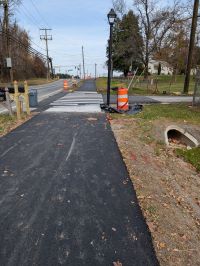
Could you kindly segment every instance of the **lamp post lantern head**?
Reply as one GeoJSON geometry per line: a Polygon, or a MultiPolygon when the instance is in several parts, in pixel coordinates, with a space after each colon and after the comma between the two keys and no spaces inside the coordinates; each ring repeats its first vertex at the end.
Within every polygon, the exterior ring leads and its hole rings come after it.
{"type": "Polygon", "coordinates": [[[113,25],[117,17],[117,15],[114,10],[115,9],[111,9],[107,16],[108,18],[109,24],[112,25],[113,25]]]}

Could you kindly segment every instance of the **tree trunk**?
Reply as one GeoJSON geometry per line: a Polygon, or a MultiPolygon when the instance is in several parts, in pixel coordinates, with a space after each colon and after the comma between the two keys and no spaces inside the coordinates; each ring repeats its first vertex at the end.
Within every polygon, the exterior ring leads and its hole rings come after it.
{"type": "Polygon", "coordinates": [[[124,77],[127,78],[128,74],[129,71],[127,70],[122,71],[124,72],[124,77]]]}
{"type": "Polygon", "coordinates": [[[146,80],[148,79],[149,71],[149,62],[148,58],[146,58],[145,63],[144,77],[145,81],[146,80]]]}
{"type": "Polygon", "coordinates": [[[145,66],[144,75],[144,79],[147,80],[148,79],[149,71],[149,45],[148,40],[146,40],[146,44],[145,59],[145,64],[144,62],[145,66]]]}

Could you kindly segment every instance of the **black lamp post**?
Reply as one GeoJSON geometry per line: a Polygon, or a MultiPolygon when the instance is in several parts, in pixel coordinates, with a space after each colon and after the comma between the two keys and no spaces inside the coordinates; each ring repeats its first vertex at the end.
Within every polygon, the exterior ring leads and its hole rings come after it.
{"type": "Polygon", "coordinates": [[[109,50],[108,67],[108,72],[107,89],[107,104],[109,107],[110,103],[110,97],[111,81],[111,63],[112,51],[113,35],[113,26],[117,17],[116,13],[115,13],[114,9],[111,9],[107,16],[108,18],[108,19],[110,26],[110,33],[109,46],[109,50]]]}

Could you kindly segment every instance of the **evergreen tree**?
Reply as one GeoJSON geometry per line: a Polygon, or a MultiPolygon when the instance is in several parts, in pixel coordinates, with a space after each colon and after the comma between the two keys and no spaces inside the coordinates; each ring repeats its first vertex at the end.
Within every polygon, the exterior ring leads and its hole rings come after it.
{"type": "Polygon", "coordinates": [[[127,14],[123,15],[122,20],[118,19],[115,27],[113,33],[113,51],[112,55],[113,69],[114,70],[123,72],[125,77],[127,76],[129,71],[135,70],[138,67],[142,67],[142,59],[143,43],[141,34],[139,29],[138,18],[134,15],[133,11],[130,10],[127,14]]]}

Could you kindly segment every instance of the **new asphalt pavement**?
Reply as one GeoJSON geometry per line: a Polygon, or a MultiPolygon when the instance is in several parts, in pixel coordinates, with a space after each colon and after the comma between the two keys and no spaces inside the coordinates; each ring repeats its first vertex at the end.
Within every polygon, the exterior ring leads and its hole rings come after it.
{"type": "MultiPolygon", "coordinates": [[[[0,138],[0,265],[7,266],[28,266],[35,265],[39,266],[58,265],[81,266],[112,266],[115,261],[119,260],[123,266],[138,266],[159,265],[152,244],[151,237],[136,198],[135,192],[108,121],[104,113],[91,114],[83,113],[47,113],[43,111],[49,108],[47,101],[38,108],[40,114],[36,116],[4,137],[0,138]]],[[[87,81],[80,90],[95,90],[94,81],[87,81]]]]}

